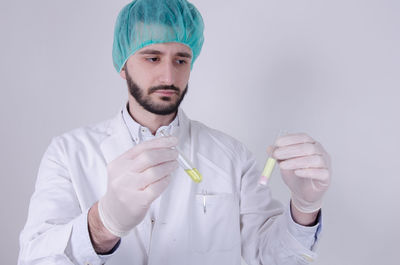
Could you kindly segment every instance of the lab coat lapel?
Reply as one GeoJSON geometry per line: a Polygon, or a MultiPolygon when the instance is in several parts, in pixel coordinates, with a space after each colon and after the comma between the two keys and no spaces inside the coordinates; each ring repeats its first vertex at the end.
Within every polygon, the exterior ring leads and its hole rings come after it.
{"type": "Polygon", "coordinates": [[[121,111],[115,118],[111,120],[107,129],[106,130],[107,136],[100,145],[100,148],[102,152],[107,164],[109,163],[125,152],[130,148],[133,147],[133,142],[131,136],[127,127],[123,119],[121,111]]]}
{"type": "Polygon", "coordinates": [[[179,146],[181,149],[181,151],[185,144],[189,144],[190,146],[190,121],[185,114],[181,108],[179,108],[178,113],[179,127],[175,128],[175,130],[171,133],[174,135],[179,139],[179,146]]]}
{"type": "MultiPolygon", "coordinates": [[[[160,204],[159,218],[162,224],[169,223],[177,217],[182,210],[182,197],[187,198],[191,192],[192,186],[194,182],[187,176],[183,169],[179,167],[173,174],[173,179],[166,190],[162,193],[160,204]]],[[[189,158],[192,152],[191,148],[190,125],[190,121],[183,112],[181,109],[178,113],[179,117],[179,127],[171,133],[179,139],[179,147],[182,152],[189,158]]]]}
{"type": "MultiPolygon", "coordinates": [[[[165,263],[172,264],[189,264],[186,259],[190,246],[188,241],[189,235],[189,223],[186,221],[189,214],[190,205],[192,202],[191,198],[193,194],[195,183],[187,175],[183,169],[180,167],[173,172],[173,178],[168,187],[161,195],[158,217],[158,222],[153,231],[150,249],[153,249],[150,252],[148,262],[149,265],[156,265],[165,263]],[[185,253],[185,255],[175,255],[171,256],[171,253],[176,254],[177,248],[180,253],[185,253]]],[[[186,157],[191,158],[193,151],[191,142],[191,123],[181,109],[178,113],[179,117],[179,127],[171,133],[179,139],[179,147],[186,157]]]]}

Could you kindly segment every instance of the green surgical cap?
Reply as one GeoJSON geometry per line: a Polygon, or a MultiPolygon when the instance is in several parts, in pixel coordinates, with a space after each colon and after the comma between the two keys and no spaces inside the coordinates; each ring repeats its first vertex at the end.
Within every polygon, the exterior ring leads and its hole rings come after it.
{"type": "Polygon", "coordinates": [[[134,0],[123,8],[120,12],[117,19],[114,32],[113,55],[114,68],[120,73],[128,58],[138,50],[148,45],[157,43],[176,42],[184,44],[191,48],[193,55],[191,67],[200,53],[204,40],[203,34],[204,26],[202,18],[199,12],[194,5],[184,0],[134,0]]]}

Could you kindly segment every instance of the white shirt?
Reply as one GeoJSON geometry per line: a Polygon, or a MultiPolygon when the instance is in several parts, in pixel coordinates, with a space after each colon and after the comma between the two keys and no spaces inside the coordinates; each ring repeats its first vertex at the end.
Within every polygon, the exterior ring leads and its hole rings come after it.
{"type": "Polygon", "coordinates": [[[306,264],[317,258],[314,250],[322,222],[313,227],[303,227],[293,222],[289,208],[272,199],[268,187],[258,187],[257,182],[261,172],[257,165],[254,157],[241,143],[229,136],[195,121],[189,120],[181,109],[171,124],[158,130],[154,137],[148,129],[136,123],[124,108],[114,119],[90,126],[77,129],[53,139],[41,162],[34,194],[31,199],[27,222],[20,236],[19,264],[131,264],[171,265],[240,264],[241,255],[248,264],[306,264]],[[196,185],[180,167],[173,174],[172,181],[164,192],[152,205],[143,221],[122,239],[112,255],[101,256],[96,254],[91,244],[87,226],[87,211],[107,190],[106,165],[139,142],[158,136],[161,129],[167,129],[169,133],[178,137],[180,150],[194,163],[203,176],[203,181],[196,185]],[[203,208],[206,201],[206,212],[203,208]]]}

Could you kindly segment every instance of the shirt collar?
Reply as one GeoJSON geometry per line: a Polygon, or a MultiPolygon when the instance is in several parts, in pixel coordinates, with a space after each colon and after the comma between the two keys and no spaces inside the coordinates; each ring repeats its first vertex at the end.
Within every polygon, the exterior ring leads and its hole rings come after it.
{"type": "MultiPolygon", "coordinates": [[[[172,122],[168,125],[158,128],[155,135],[152,135],[151,131],[148,128],[141,125],[134,120],[129,113],[128,108],[128,104],[126,104],[122,111],[122,116],[125,123],[128,129],[133,141],[137,144],[143,141],[145,141],[156,137],[161,135],[160,132],[162,131],[169,135],[171,135],[179,126],[179,115],[177,114],[172,122]]],[[[180,109],[178,109],[179,113],[180,109]]]]}

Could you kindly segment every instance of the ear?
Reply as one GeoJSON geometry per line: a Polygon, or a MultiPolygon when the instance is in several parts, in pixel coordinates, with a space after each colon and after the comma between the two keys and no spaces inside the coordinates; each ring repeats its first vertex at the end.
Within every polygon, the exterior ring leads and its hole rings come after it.
{"type": "Polygon", "coordinates": [[[126,77],[125,66],[124,66],[121,71],[120,74],[121,77],[126,80],[126,77]]]}

